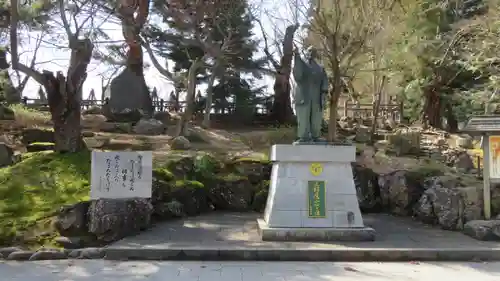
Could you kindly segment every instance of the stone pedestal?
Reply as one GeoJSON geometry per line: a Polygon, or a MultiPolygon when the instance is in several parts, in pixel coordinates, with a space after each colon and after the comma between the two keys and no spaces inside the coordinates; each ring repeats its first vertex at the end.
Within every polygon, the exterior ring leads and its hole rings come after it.
{"type": "Polygon", "coordinates": [[[365,227],[358,203],[351,165],[350,163],[355,161],[355,146],[307,145],[273,145],[270,158],[274,162],[271,177],[271,184],[265,211],[264,218],[258,221],[260,232],[263,240],[276,241],[374,241],[376,232],[371,228],[365,227]]]}

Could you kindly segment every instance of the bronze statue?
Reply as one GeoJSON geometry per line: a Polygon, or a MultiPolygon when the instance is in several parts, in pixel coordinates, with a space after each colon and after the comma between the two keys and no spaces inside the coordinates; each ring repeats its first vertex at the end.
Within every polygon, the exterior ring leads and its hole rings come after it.
{"type": "Polygon", "coordinates": [[[294,58],[293,77],[295,81],[294,96],[294,101],[297,120],[298,125],[297,130],[298,140],[293,144],[310,143],[322,143],[325,141],[321,139],[321,128],[323,120],[323,111],[326,104],[326,99],[328,91],[328,79],[324,68],[316,62],[317,56],[317,50],[311,47],[306,50],[306,60],[303,60],[297,50],[294,50],[294,58]]]}

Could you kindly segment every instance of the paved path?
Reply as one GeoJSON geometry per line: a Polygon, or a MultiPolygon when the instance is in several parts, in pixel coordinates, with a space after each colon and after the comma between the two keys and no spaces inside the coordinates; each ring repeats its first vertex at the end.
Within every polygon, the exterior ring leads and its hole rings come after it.
{"type": "Polygon", "coordinates": [[[417,222],[409,218],[395,217],[383,214],[364,215],[365,224],[377,230],[376,242],[336,242],[332,243],[290,242],[263,242],[259,236],[256,220],[261,214],[249,213],[216,213],[161,223],[152,229],[134,237],[128,237],[109,246],[106,250],[107,259],[116,260],[126,259],[133,260],[237,260],[284,261],[406,261],[410,260],[453,261],[490,260],[500,261],[500,243],[479,241],[471,238],[459,232],[447,231],[417,222]]]}
{"type": "Polygon", "coordinates": [[[441,280],[468,281],[472,280],[489,281],[495,281],[500,280],[500,263],[316,263],[294,262],[229,262],[223,263],[207,262],[120,262],[89,260],[66,261],[34,262],[26,262],[22,263],[8,262],[0,263],[1,280],[20,281],[122,281],[142,280],[147,281],[326,281],[330,280],[334,281],[430,281],[441,280]]]}
{"type": "Polygon", "coordinates": [[[365,224],[375,229],[377,233],[376,241],[372,242],[311,243],[293,242],[263,242],[259,234],[256,221],[260,214],[252,213],[225,213],[215,212],[210,214],[193,217],[182,220],[175,220],[162,223],[152,229],[134,237],[129,237],[115,243],[111,246],[117,247],[167,248],[172,247],[239,247],[305,249],[330,248],[421,248],[454,248],[458,249],[469,248],[500,249],[500,243],[480,241],[471,238],[459,232],[447,231],[414,221],[410,218],[392,216],[384,214],[363,214],[365,224]]]}

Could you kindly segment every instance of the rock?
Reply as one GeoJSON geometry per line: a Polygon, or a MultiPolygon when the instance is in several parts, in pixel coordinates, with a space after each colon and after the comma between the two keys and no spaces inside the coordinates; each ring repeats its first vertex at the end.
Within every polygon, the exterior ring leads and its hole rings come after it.
{"type": "Polygon", "coordinates": [[[15,120],[15,113],[12,109],[7,106],[3,104],[0,104],[0,120],[15,120]]]}
{"type": "Polygon", "coordinates": [[[89,114],[97,115],[102,113],[102,111],[100,107],[96,106],[93,106],[91,107],[86,110],[84,110],[82,114],[85,115],[91,115],[89,114]]]}
{"type": "Polygon", "coordinates": [[[469,236],[478,240],[487,241],[500,241],[500,220],[473,220],[466,223],[463,230],[463,233],[469,236]]]}
{"type": "Polygon", "coordinates": [[[95,129],[100,127],[103,123],[106,123],[107,119],[104,115],[98,114],[92,114],[90,115],[83,115],[82,118],[81,124],[83,128],[91,129],[95,129]]]}
{"type": "Polygon", "coordinates": [[[65,252],[51,249],[49,250],[41,250],[34,253],[33,254],[29,259],[30,261],[43,260],[55,260],[66,259],[67,257],[66,253],[65,252]]]}
{"type": "Polygon", "coordinates": [[[235,170],[239,174],[247,177],[250,182],[255,185],[261,183],[262,181],[269,180],[271,176],[272,164],[271,162],[255,160],[249,160],[236,160],[232,163],[227,165],[235,170]]]}
{"type": "Polygon", "coordinates": [[[369,141],[370,139],[370,128],[364,126],[360,126],[356,128],[356,133],[355,140],[356,142],[365,143],[369,141]]]}
{"type": "Polygon", "coordinates": [[[174,150],[186,150],[190,149],[191,145],[188,139],[183,136],[177,136],[179,137],[175,137],[171,142],[171,149],[174,150]]]}
{"type": "Polygon", "coordinates": [[[0,256],[0,260],[4,259],[4,257],[1,253],[0,256]]]}
{"type": "Polygon", "coordinates": [[[153,207],[149,199],[144,199],[132,199],[128,200],[118,199],[105,199],[95,200],[90,203],[88,214],[89,228],[89,232],[95,235],[99,241],[106,242],[110,242],[115,241],[127,236],[137,233],[150,227],[151,223],[151,215],[153,211],[153,207]]]}
{"type": "Polygon", "coordinates": [[[459,154],[455,161],[454,166],[455,167],[459,170],[466,172],[470,172],[471,170],[475,168],[474,163],[472,158],[468,153],[464,152],[460,154],[459,154]]]}
{"type": "Polygon", "coordinates": [[[157,112],[155,113],[153,118],[161,122],[166,125],[169,125],[173,123],[172,117],[170,113],[166,111],[162,111],[164,112],[157,112]]]}
{"type": "Polygon", "coordinates": [[[397,125],[395,120],[392,118],[386,118],[383,123],[383,128],[388,131],[391,131],[395,129],[397,125]]]}
{"type": "Polygon", "coordinates": [[[29,260],[31,256],[36,252],[32,251],[26,251],[22,250],[24,251],[16,251],[9,254],[6,259],[9,260],[25,261],[29,260]]]}
{"type": "Polygon", "coordinates": [[[398,129],[392,134],[386,135],[386,139],[390,145],[395,149],[396,155],[400,156],[412,154],[418,154],[420,151],[421,132],[408,129],[398,129]]]}
{"type": "Polygon", "coordinates": [[[14,163],[14,152],[12,148],[4,143],[0,143],[0,167],[3,167],[8,166],[14,163]]]}
{"type": "Polygon", "coordinates": [[[437,146],[443,146],[447,145],[447,140],[443,137],[437,137],[439,138],[435,139],[433,144],[437,146]]]}
{"type": "Polygon", "coordinates": [[[4,257],[8,257],[11,253],[15,252],[19,252],[24,250],[18,247],[3,247],[5,248],[0,248],[0,254],[4,257]]]}
{"type": "Polygon", "coordinates": [[[346,116],[342,116],[338,122],[339,128],[341,128],[345,130],[351,130],[354,125],[354,123],[352,119],[346,116]]]}
{"type": "Polygon", "coordinates": [[[451,230],[458,230],[463,229],[464,223],[472,220],[476,220],[482,218],[482,189],[477,187],[459,187],[457,181],[450,177],[440,177],[440,179],[434,179],[435,185],[427,188],[415,206],[414,211],[416,217],[425,223],[436,224],[440,225],[442,229],[451,230]]]}
{"type": "Polygon", "coordinates": [[[154,211],[154,215],[156,219],[163,220],[176,217],[191,216],[197,215],[212,210],[208,198],[208,191],[201,182],[185,180],[183,181],[166,181],[156,177],[153,182],[153,190],[152,203],[154,211]]]}
{"type": "Polygon", "coordinates": [[[57,231],[63,236],[79,236],[83,235],[88,234],[88,223],[87,214],[90,206],[90,202],[86,201],[85,202],[81,202],[71,205],[62,207],[57,215],[54,225],[57,231]]]}
{"type": "Polygon", "coordinates": [[[103,136],[95,136],[97,137],[88,138],[84,138],[84,141],[87,147],[92,148],[101,148],[110,144],[111,143],[111,139],[109,137],[103,136]]]}
{"type": "Polygon", "coordinates": [[[109,108],[106,113],[106,117],[111,121],[124,122],[136,122],[145,116],[152,116],[153,110],[151,97],[150,95],[143,77],[139,76],[130,69],[127,66],[121,73],[112,80],[108,90],[109,100],[108,104],[109,108]]]}
{"type": "Polygon", "coordinates": [[[84,239],[80,237],[68,237],[60,236],[62,237],[57,237],[55,238],[55,242],[62,247],[66,249],[78,249],[83,247],[84,245],[84,239]]]}
{"type": "Polygon", "coordinates": [[[84,249],[80,249],[72,250],[68,255],[68,257],[74,259],[101,259],[105,257],[105,253],[104,249],[100,248],[82,248],[84,249]]]}
{"type": "Polygon", "coordinates": [[[87,138],[94,137],[95,135],[95,133],[90,131],[86,131],[82,132],[82,137],[87,138]]]}
{"type": "Polygon", "coordinates": [[[251,209],[254,211],[263,213],[265,209],[267,203],[268,191],[266,188],[255,193],[252,203],[251,209]]]}
{"type": "Polygon", "coordinates": [[[381,206],[380,188],[378,182],[378,175],[370,169],[358,164],[354,163],[352,165],[353,170],[353,174],[357,195],[358,200],[360,208],[363,212],[376,212],[381,211],[382,205],[381,206]]]}
{"type": "Polygon", "coordinates": [[[458,136],[456,139],[456,146],[461,148],[468,149],[472,149],[473,147],[473,138],[467,135],[461,135],[463,136],[458,136]]]}
{"type": "Polygon", "coordinates": [[[53,143],[31,143],[26,146],[27,151],[30,152],[36,152],[43,151],[54,150],[55,146],[55,144],[53,143]]]}
{"type": "Polygon", "coordinates": [[[33,128],[28,128],[30,129],[24,129],[22,132],[22,143],[26,145],[33,143],[54,143],[54,132],[51,130],[45,130],[33,128]]]}
{"type": "Polygon", "coordinates": [[[380,188],[380,195],[383,208],[389,210],[391,214],[407,216],[412,214],[412,207],[420,198],[423,192],[423,188],[413,176],[411,172],[402,170],[398,170],[387,174],[379,175],[378,180],[378,184],[380,188]]]}
{"type": "Polygon", "coordinates": [[[161,121],[154,119],[141,119],[134,127],[133,129],[134,133],[138,134],[147,135],[159,135],[165,132],[166,127],[165,126],[161,121]]]}
{"type": "Polygon", "coordinates": [[[106,123],[102,123],[99,128],[99,131],[105,132],[116,133],[128,133],[132,132],[132,124],[130,123],[120,123],[104,122],[106,123]]]}
{"type": "Polygon", "coordinates": [[[225,176],[218,176],[214,183],[209,188],[210,193],[209,197],[216,210],[235,211],[247,211],[251,209],[251,205],[254,195],[257,190],[255,186],[251,184],[249,180],[245,177],[230,175],[225,176]]]}

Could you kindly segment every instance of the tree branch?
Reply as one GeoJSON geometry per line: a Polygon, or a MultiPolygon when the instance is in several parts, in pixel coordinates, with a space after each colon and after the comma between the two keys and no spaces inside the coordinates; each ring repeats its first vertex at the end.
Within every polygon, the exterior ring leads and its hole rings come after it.
{"type": "Polygon", "coordinates": [[[11,8],[11,14],[10,37],[11,61],[12,67],[14,70],[18,70],[22,72],[28,76],[32,78],[40,84],[43,85],[45,84],[45,80],[42,74],[34,69],[27,66],[19,62],[18,47],[18,38],[17,31],[19,18],[18,11],[18,0],[10,0],[11,8]]]}

